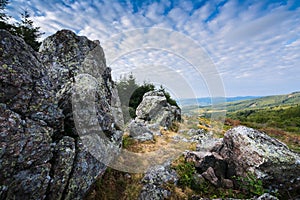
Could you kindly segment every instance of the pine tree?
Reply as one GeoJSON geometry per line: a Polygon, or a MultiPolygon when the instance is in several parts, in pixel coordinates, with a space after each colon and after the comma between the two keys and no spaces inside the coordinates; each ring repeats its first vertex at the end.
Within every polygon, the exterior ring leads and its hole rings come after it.
{"type": "Polygon", "coordinates": [[[7,19],[7,17],[5,13],[5,9],[6,7],[9,2],[8,0],[0,0],[0,20],[3,21],[6,19],[7,19]]]}
{"type": "Polygon", "coordinates": [[[10,31],[11,31],[13,30],[13,26],[11,24],[7,23],[7,21],[9,18],[10,17],[6,15],[5,10],[6,7],[9,2],[8,0],[0,0],[0,29],[4,29],[10,31]]]}
{"type": "Polygon", "coordinates": [[[29,45],[35,50],[37,51],[40,45],[40,42],[38,42],[38,38],[41,38],[39,37],[45,33],[40,32],[40,27],[36,27],[33,25],[33,21],[30,19],[30,15],[28,11],[24,10],[21,14],[21,21],[16,23],[17,24],[12,24],[8,23],[8,19],[11,17],[6,15],[5,10],[9,2],[9,0],[0,0],[0,29],[4,29],[8,31],[12,34],[20,37],[24,39],[25,42],[29,45]]]}
{"type": "Polygon", "coordinates": [[[33,49],[37,51],[39,49],[40,43],[39,41],[38,43],[38,38],[41,38],[39,37],[45,33],[40,32],[40,27],[36,27],[33,25],[33,21],[30,19],[30,15],[28,11],[26,10],[24,10],[22,14],[21,12],[21,22],[18,22],[17,24],[16,31],[16,35],[22,37],[26,43],[32,47],[33,49]]]}

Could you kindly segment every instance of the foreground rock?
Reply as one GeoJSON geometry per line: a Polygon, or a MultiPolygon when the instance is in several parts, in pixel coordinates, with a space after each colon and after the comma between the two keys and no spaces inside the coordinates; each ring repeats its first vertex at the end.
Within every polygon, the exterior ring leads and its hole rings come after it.
{"type": "MultiPolygon", "coordinates": [[[[76,76],[84,73],[95,77],[97,83],[94,90],[95,94],[95,102],[96,113],[89,127],[91,131],[100,124],[101,128],[110,141],[117,146],[120,145],[122,133],[118,130],[122,125],[118,98],[114,84],[111,79],[110,69],[106,67],[103,50],[97,42],[90,41],[85,37],[79,37],[69,31],[63,30],[48,38],[43,42],[39,54],[35,52],[21,39],[16,37],[5,31],[0,30],[0,120],[0,139],[1,143],[0,164],[0,199],[81,199],[95,179],[104,172],[106,166],[91,155],[81,139],[75,125],[71,101],[76,81],[82,81],[76,76]]],[[[88,117],[90,111],[88,105],[85,113],[79,110],[78,115],[88,117]]],[[[78,95],[84,97],[86,91],[76,91],[78,95]]]]}
{"type": "Polygon", "coordinates": [[[198,151],[191,152],[187,152],[185,156],[187,161],[194,163],[198,173],[214,185],[220,187],[233,188],[237,182],[235,177],[245,177],[249,175],[249,173],[255,175],[259,179],[263,181],[263,185],[271,191],[279,191],[281,195],[285,196],[288,190],[288,194],[296,194],[300,189],[300,158],[298,154],[293,152],[284,144],[275,139],[270,137],[266,134],[253,129],[242,126],[239,126],[227,131],[223,139],[216,142],[212,140],[213,147],[209,148],[199,148],[198,151]]]}
{"type": "MultiPolygon", "coordinates": [[[[246,200],[278,200],[278,198],[269,194],[270,193],[265,193],[257,197],[254,197],[246,200]]],[[[193,200],[210,200],[210,198],[204,198],[196,196],[194,196],[190,199],[193,200]]],[[[240,199],[228,198],[224,198],[224,200],[242,200],[240,199]]]]}
{"type": "Polygon", "coordinates": [[[283,143],[263,133],[253,129],[241,126],[239,126],[228,131],[225,135],[223,141],[223,147],[218,151],[228,164],[228,168],[229,168],[227,176],[235,175],[240,176],[244,176],[249,172],[253,172],[258,178],[262,179],[265,185],[283,191],[300,191],[300,159],[299,155],[289,150],[289,148],[283,143]]]}
{"type": "Polygon", "coordinates": [[[171,196],[171,191],[170,191],[165,188],[166,184],[172,184],[176,185],[178,180],[178,178],[177,174],[174,169],[171,169],[170,164],[171,163],[167,162],[162,165],[159,165],[152,168],[148,170],[142,180],[142,182],[144,185],[140,194],[139,199],[140,200],[157,200],[166,199],[171,196]]]}

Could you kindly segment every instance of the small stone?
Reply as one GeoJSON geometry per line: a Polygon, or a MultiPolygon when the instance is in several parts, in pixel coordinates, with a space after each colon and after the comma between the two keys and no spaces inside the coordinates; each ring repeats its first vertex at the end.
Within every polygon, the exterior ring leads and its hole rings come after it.
{"type": "Polygon", "coordinates": [[[234,185],[232,180],[228,179],[221,179],[221,184],[222,182],[223,187],[228,188],[233,188],[234,185]]]}
{"type": "Polygon", "coordinates": [[[205,172],[201,174],[204,178],[214,185],[217,186],[218,186],[218,178],[216,176],[214,171],[212,167],[209,167],[205,172]]]}
{"type": "Polygon", "coordinates": [[[143,123],[140,123],[133,121],[129,124],[129,136],[136,140],[141,141],[147,141],[152,140],[154,139],[153,134],[143,123]]]}

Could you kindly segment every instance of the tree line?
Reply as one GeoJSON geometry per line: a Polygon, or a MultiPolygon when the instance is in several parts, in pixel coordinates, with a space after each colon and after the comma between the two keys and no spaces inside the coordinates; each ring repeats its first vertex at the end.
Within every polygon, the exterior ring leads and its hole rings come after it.
{"type": "Polygon", "coordinates": [[[6,14],[6,8],[9,3],[9,0],[0,0],[0,29],[3,29],[8,31],[12,34],[20,37],[24,39],[25,42],[29,45],[37,52],[41,43],[38,40],[44,33],[40,31],[40,27],[38,27],[34,26],[34,22],[30,19],[30,15],[28,11],[29,10],[24,9],[20,14],[20,21],[19,21],[15,23],[8,22],[11,17],[6,14]]]}

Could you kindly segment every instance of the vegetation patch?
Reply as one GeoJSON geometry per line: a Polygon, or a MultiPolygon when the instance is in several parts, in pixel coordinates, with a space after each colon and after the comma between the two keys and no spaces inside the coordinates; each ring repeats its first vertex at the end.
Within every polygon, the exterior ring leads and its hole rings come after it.
{"type": "Polygon", "coordinates": [[[246,195],[251,197],[252,196],[258,196],[262,195],[265,191],[264,187],[263,189],[263,184],[261,180],[256,178],[255,174],[249,173],[244,177],[233,177],[237,182],[237,188],[246,195]]]}
{"type": "Polygon", "coordinates": [[[144,174],[131,174],[124,172],[118,171],[111,168],[108,168],[101,178],[98,179],[93,185],[84,200],[113,200],[120,199],[118,200],[138,199],[138,197],[142,188],[141,180],[144,174]]]}
{"type": "Polygon", "coordinates": [[[300,153],[300,106],[296,105],[297,106],[280,107],[276,107],[254,110],[243,110],[231,113],[228,114],[228,118],[233,119],[231,120],[239,121],[240,124],[260,130],[266,133],[272,137],[274,137],[285,143],[293,150],[300,153]]]}
{"type": "Polygon", "coordinates": [[[196,177],[197,177],[197,172],[195,167],[193,163],[186,162],[184,156],[181,156],[172,163],[172,168],[175,169],[179,177],[177,186],[168,184],[166,188],[172,191],[172,195],[171,199],[189,199],[193,197],[210,198],[246,198],[251,198],[254,196],[259,196],[265,192],[265,190],[263,187],[262,181],[256,178],[253,174],[249,173],[246,177],[232,177],[235,181],[235,188],[233,189],[224,188],[220,187],[216,187],[206,180],[198,181],[196,177]]]}

